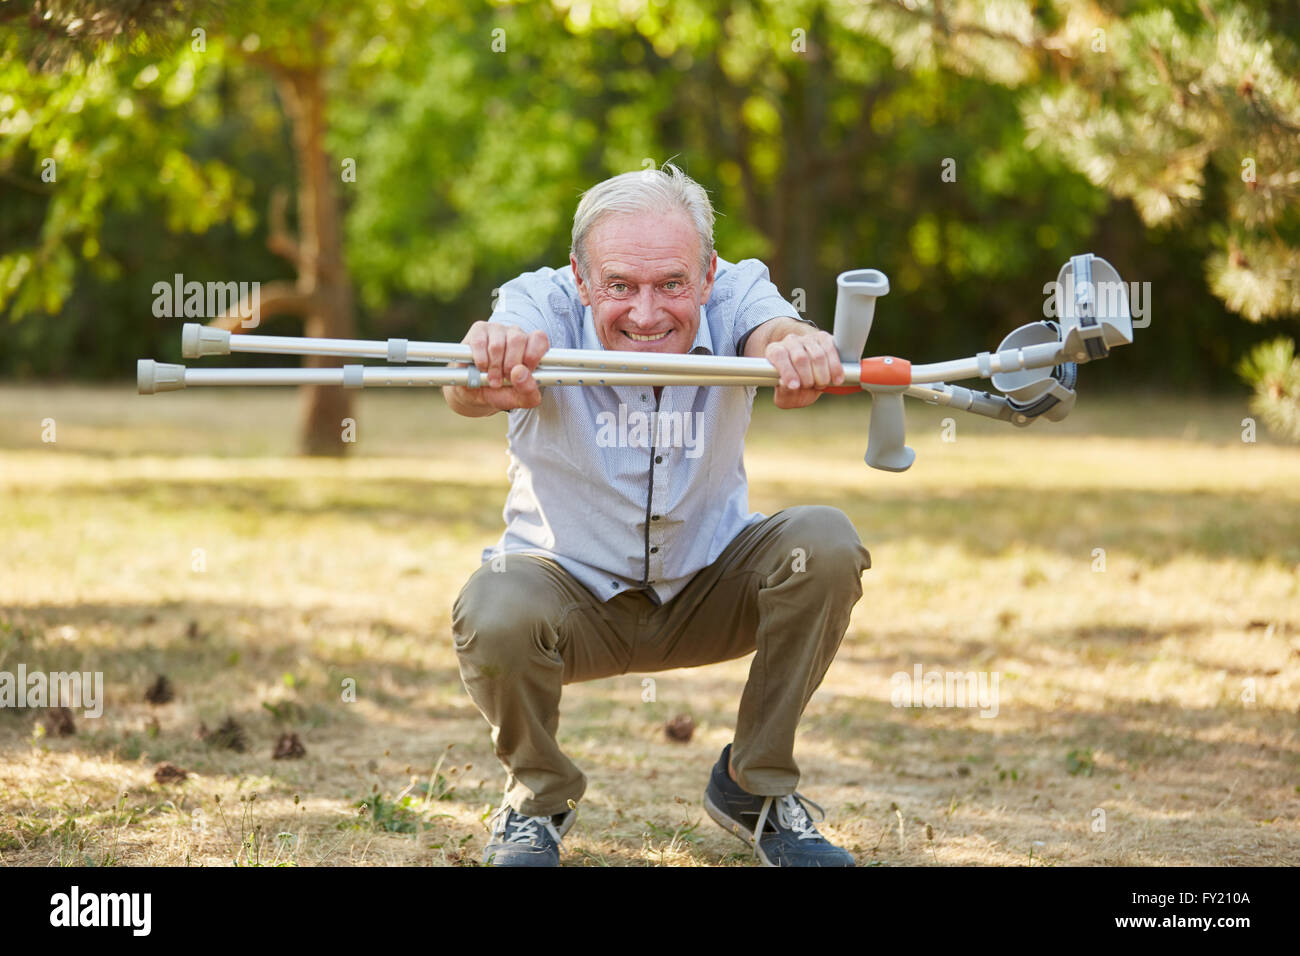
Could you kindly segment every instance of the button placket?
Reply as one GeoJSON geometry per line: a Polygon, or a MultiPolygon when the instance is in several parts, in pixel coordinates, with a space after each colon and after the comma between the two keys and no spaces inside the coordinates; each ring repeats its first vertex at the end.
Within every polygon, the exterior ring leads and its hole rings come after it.
{"type": "MultiPolygon", "coordinates": [[[[674,449],[668,446],[660,447],[659,438],[664,431],[656,417],[653,438],[653,493],[656,506],[652,514],[649,534],[650,554],[648,577],[651,582],[665,579],[664,564],[668,541],[668,535],[666,530],[667,516],[662,512],[663,505],[671,501],[669,494],[671,483],[669,471],[674,461],[674,449]]],[[[661,397],[658,410],[660,415],[676,412],[677,389],[665,389],[661,397]]]]}

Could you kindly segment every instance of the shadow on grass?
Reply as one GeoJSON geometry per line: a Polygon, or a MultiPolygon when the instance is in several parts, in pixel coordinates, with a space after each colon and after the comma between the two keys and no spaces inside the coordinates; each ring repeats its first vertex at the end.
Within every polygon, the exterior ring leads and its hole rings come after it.
{"type": "Polygon", "coordinates": [[[127,481],[105,486],[71,484],[61,487],[58,494],[125,499],[175,513],[225,511],[272,516],[318,517],[327,515],[347,520],[467,524],[477,532],[501,531],[505,489],[470,483],[428,482],[404,479],[366,480],[285,479],[248,481],[127,481]]]}
{"type": "Polygon", "coordinates": [[[1130,554],[1157,564],[1191,556],[1300,563],[1300,506],[1257,494],[1114,489],[1064,497],[1047,493],[1037,494],[1021,488],[981,488],[944,495],[870,492],[821,494],[801,483],[751,487],[751,507],[758,508],[775,500],[828,505],[842,509],[854,522],[866,547],[911,538],[958,547],[976,556],[996,556],[1021,545],[1091,561],[1094,547],[1130,554]]]}
{"type": "Polygon", "coordinates": [[[268,717],[253,688],[285,686],[284,698],[298,702],[314,726],[341,722],[359,727],[365,724],[341,698],[345,679],[353,680],[357,698],[406,716],[413,723],[465,718],[465,708],[416,703],[414,699],[427,693],[464,694],[458,667],[426,665],[410,656],[431,638],[428,631],[408,629],[385,619],[324,608],[307,612],[286,608],[265,608],[215,602],[187,601],[157,605],[88,603],[65,607],[0,605],[0,665],[12,671],[20,661],[31,671],[102,670],[108,706],[115,700],[144,703],[144,693],[159,673],[168,675],[178,696],[184,695],[198,711],[234,715],[238,720],[268,717]],[[90,646],[43,636],[67,625],[79,632],[106,627],[131,635],[131,640],[90,646]],[[360,648],[351,635],[364,634],[373,647],[360,648]],[[312,675],[303,683],[304,670],[312,675]]]}
{"type": "MultiPolygon", "coordinates": [[[[1121,489],[1066,497],[1016,488],[982,488],[948,494],[870,492],[821,494],[803,484],[767,484],[751,486],[751,508],[771,514],[792,502],[829,505],[842,509],[854,523],[868,549],[908,539],[960,548],[974,556],[999,556],[1012,549],[1028,547],[1092,562],[1094,548],[1131,555],[1156,565],[1188,556],[1300,564],[1300,506],[1271,497],[1245,493],[1173,492],[1121,489]]],[[[501,532],[506,486],[407,480],[288,479],[267,481],[131,481],[102,485],[64,485],[57,492],[64,507],[69,499],[129,501],[172,514],[230,513],[244,518],[299,517],[365,521],[384,528],[456,528],[461,535],[484,535],[484,544],[501,532]]]]}
{"type": "MultiPolygon", "coordinates": [[[[927,670],[969,670],[976,664],[999,658],[1013,657],[1018,664],[1039,665],[1048,670],[1059,667],[1061,648],[1068,648],[1076,657],[1078,667],[1095,668],[1102,661],[1115,658],[1134,666],[1160,660],[1184,661],[1200,666],[1205,666],[1189,654],[1178,654],[1158,645],[1171,638],[1192,639],[1210,636],[1220,628],[1214,621],[1196,621],[1146,627],[1131,625],[1083,625],[1071,627],[1036,628],[1018,624],[1009,638],[996,645],[987,641],[945,638],[946,649],[929,648],[921,655],[906,653],[905,648],[932,640],[935,635],[896,628],[872,630],[873,645],[884,644],[887,649],[873,654],[866,653],[861,642],[852,635],[846,638],[836,656],[837,662],[868,666],[901,668],[909,672],[914,663],[922,663],[927,670]]],[[[1259,676],[1258,672],[1216,662],[1212,668],[1226,673],[1259,676]]]]}

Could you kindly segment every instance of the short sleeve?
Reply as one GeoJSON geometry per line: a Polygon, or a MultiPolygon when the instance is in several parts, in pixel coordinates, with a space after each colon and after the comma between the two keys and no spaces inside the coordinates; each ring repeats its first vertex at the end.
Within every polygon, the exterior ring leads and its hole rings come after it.
{"type": "Polygon", "coordinates": [[[573,281],[571,267],[560,271],[547,267],[536,271],[525,273],[505,283],[499,288],[489,322],[513,325],[529,333],[536,330],[545,331],[551,348],[573,348],[580,335],[583,308],[573,281]]]}
{"type": "Polygon", "coordinates": [[[731,265],[715,279],[715,286],[710,298],[710,307],[718,300],[719,305],[727,307],[732,315],[730,336],[735,345],[735,355],[742,355],[750,333],[765,322],[778,317],[791,317],[815,326],[811,321],[801,318],[795,307],[782,296],[774,283],[770,281],[768,268],[759,259],[746,259],[731,265]]]}

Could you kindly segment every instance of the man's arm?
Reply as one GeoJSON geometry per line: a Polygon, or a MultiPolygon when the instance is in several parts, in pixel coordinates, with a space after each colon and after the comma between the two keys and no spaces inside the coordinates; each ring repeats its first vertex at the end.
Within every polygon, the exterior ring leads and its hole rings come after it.
{"type": "Polygon", "coordinates": [[[749,335],[744,348],[745,357],[767,359],[778,371],[781,383],[775,388],[774,403],[784,409],[804,407],[816,401],[827,386],[843,384],[843,370],[832,335],[794,317],[776,317],[756,327],[749,335]]]}

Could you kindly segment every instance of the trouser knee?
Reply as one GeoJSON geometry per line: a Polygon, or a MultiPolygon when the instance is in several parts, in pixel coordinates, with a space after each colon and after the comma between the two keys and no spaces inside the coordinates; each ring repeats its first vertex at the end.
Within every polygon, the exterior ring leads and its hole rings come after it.
{"type": "Polygon", "coordinates": [[[781,547],[789,555],[791,572],[807,576],[806,585],[830,590],[857,589],[860,597],[860,575],[871,566],[869,553],[863,545],[855,526],[841,510],[827,506],[801,506],[790,510],[782,530],[781,547]]]}
{"type": "Polygon", "coordinates": [[[452,626],[455,649],[463,671],[472,671],[475,676],[503,677],[530,665],[541,663],[558,664],[561,660],[554,647],[552,622],[553,614],[544,585],[526,572],[512,570],[508,583],[484,567],[469,580],[454,604],[452,626]]]}

